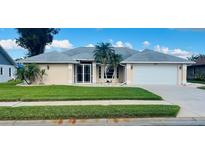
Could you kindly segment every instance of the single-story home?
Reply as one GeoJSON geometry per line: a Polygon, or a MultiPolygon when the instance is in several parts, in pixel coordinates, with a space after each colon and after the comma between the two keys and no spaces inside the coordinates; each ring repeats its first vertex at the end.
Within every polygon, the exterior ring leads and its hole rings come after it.
{"type": "Polygon", "coordinates": [[[201,57],[193,64],[188,66],[187,69],[187,78],[188,80],[199,79],[201,78],[202,79],[204,78],[205,80],[205,57],[201,57]]]}
{"type": "MultiPolygon", "coordinates": [[[[193,62],[181,58],[147,49],[143,51],[137,51],[132,49],[121,47],[114,47],[115,53],[122,55],[123,60],[117,68],[111,69],[107,72],[107,79],[112,81],[112,83],[122,83],[130,85],[143,84],[162,84],[177,85],[186,84],[187,65],[193,62]],[[113,73],[114,69],[116,72],[114,78],[111,80],[113,73]]],[[[28,63],[35,63],[39,65],[41,69],[46,69],[46,74],[43,80],[43,84],[62,84],[85,83],[106,83],[105,79],[104,68],[101,64],[95,62],[93,52],[95,49],[95,47],[81,47],[59,52],[55,51],[51,52],[48,52],[22,60],[21,62],[25,64],[28,63]]]]}
{"type": "Polygon", "coordinates": [[[5,82],[14,78],[15,76],[16,65],[14,61],[2,47],[0,45],[0,82],[5,82]]]}

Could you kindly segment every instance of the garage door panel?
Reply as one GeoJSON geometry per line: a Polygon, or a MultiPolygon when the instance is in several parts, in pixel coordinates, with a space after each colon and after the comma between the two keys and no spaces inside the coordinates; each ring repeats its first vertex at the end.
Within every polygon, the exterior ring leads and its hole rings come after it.
{"type": "Polygon", "coordinates": [[[156,64],[158,65],[150,64],[146,64],[142,65],[136,64],[137,65],[133,65],[133,80],[134,84],[177,84],[177,65],[170,65],[156,64]]]}

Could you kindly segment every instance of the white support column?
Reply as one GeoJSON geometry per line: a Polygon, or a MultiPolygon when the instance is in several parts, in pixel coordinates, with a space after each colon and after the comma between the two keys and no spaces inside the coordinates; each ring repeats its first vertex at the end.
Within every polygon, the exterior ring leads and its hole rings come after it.
{"type": "Polygon", "coordinates": [[[115,72],[114,76],[114,80],[117,80],[117,67],[114,68],[114,74],[115,72]]]}
{"type": "Polygon", "coordinates": [[[73,83],[77,83],[77,65],[75,63],[73,66],[74,71],[73,72],[73,83]]]}
{"type": "Polygon", "coordinates": [[[131,84],[132,80],[131,82],[132,78],[132,75],[131,64],[126,64],[125,72],[126,76],[125,74],[125,80],[128,85],[131,84]]]}
{"type": "Polygon", "coordinates": [[[83,70],[82,75],[82,83],[84,83],[84,66],[86,65],[82,64],[83,68],[82,66],[83,70]]]}
{"type": "Polygon", "coordinates": [[[73,64],[68,64],[68,82],[69,84],[73,83],[73,73],[74,69],[73,68],[73,64]]]}
{"type": "Polygon", "coordinates": [[[94,61],[92,64],[92,82],[95,83],[96,83],[96,63],[94,61]]]}
{"type": "Polygon", "coordinates": [[[187,66],[188,65],[184,64],[182,66],[182,84],[185,85],[186,85],[187,81],[187,66]]]}
{"type": "Polygon", "coordinates": [[[177,85],[182,85],[182,65],[181,64],[177,66],[177,85]]]}

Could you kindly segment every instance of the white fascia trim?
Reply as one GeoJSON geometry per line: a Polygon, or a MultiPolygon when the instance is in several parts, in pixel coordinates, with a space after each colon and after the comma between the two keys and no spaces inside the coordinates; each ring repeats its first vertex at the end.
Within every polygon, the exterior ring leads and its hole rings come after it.
{"type": "Polygon", "coordinates": [[[42,61],[23,61],[19,63],[36,63],[45,64],[43,63],[48,64],[60,64],[58,63],[63,64],[67,63],[70,64],[77,64],[80,62],[74,62],[62,61],[56,62],[42,61]]]}
{"type": "Polygon", "coordinates": [[[96,61],[93,59],[75,59],[73,60],[80,61],[96,61]]]}
{"type": "Polygon", "coordinates": [[[143,61],[140,62],[136,61],[122,61],[121,63],[135,64],[144,64],[149,63],[147,64],[153,63],[157,63],[162,64],[160,63],[165,64],[193,64],[196,62],[174,62],[160,61],[151,61],[147,62],[143,61]]]}

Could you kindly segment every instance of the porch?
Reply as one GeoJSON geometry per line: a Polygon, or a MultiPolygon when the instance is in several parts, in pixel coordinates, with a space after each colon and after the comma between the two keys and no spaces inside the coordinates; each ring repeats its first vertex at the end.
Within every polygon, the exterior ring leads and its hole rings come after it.
{"type": "Polygon", "coordinates": [[[111,84],[116,84],[118,85],[124,82],[125,82],[125,67],[121,65],[115,68],[109,68],[106,74],[104,73],[105,67],[100,64],[96,64],[95,62],[84,61],[74,65],[74,83],[83,84],[91,84],[93,83],[98,84],[102,84],[106,83],[111,84]]]}

